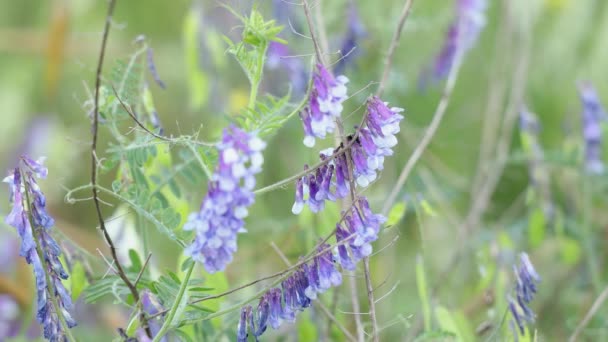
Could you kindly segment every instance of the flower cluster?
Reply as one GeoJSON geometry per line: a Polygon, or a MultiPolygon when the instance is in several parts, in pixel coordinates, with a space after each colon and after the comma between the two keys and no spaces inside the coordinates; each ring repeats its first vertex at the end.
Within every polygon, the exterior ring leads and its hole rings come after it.
{"type": "Polygon", "coordinates": [[[342,281],[342,276],[334,265],[334,260],[327,244],[319,244],[318,252],[311,263],[303,263],[290,277],[283,281],[280,288],[272,288],[262,296],[255,310],[250,306],[243,307],[237,329],[237,341],[247,341],[248,331],[252,333],[256,339],[266,331],[268,324],[275,330],[284,322],[294,322],[296,312],[303,310],[311,305],[311,300],[315,300],[318,294],[324,292],[333,286],[339,286],[342,281]]]}
{"type": "Polygon", "coordinates": [[[384,158],[393,154],[392,148],[398,143],[395,136],[400,130],[399,124],[403,117],[400,113],[403,109],[394,107],[390,108],[377,97],[373,97],[367,102],[366,125],[357,131],[357,135],[348,137],[347,142],[350,146],[340,146],[337,150],[329,149],[321,151],[320,159],[329,161],[316,169],[315,173],[304,176],[296,182],[295,202],[292,208],[293,214],[300,214],[306,202],[313,213],[323,209],[325,200],[333,201],[347,196],[349,192],[350,175],[347,157],[344,151],[347,150],[353,163],[352,175],[359,186],[365,187],[377,178],[377,172],[383,169],[384,158]]]}
{"type": "Polygon", "coordinates": [[[324,139],[327,133],[332,133],[335,128],[335,120],[340,117],[343,108],[342,103],[347,99],[347,91],[346,84],[349,79],[342,75],[335,77],[321,64],[317,64],[316,69],[313,75],[313,81],[309,103],[300,114],[301,119],[304,127],[305,137],[303,142],[306,147],[314,147],[316,138],[324,139]]]}
{"type": "MultiPolygon", "coordinates": [[[[509,310],[522,335],[525,334],[525,322],[533,323],[535,318],[534,312],[529,308],[528,304],[532,301],[537,290],[536,285],[540,280],[540,276],[536,272],[527,254],[522,252],[520,255],[520,263],[519,268],[513,266],[517,281],[515,289],[516,300],[509,298],[509,310]]],[[[515,333],[517,337],[519,334],[515,333]]]]}
{"type": "Polygon", "coordinates": [[[435,61],[431,71],[424,74],[420,82],[424,85],[430,77],[433,82],[441,81],[448,75],[456,60],[466,53],[470,49],[474,46],[482,29],[486,24],[485,13],[487,6],[487,0],[457,0],[456,7],[456,16],[449,29],[443,46],[435,61]]]}
{"type": "Polygon", "coordinates": [[[50,234],[50,229],[54,224],[54,220],[46,211],[46,199],[37,183],[35,178],[46,178],[48,171],[43,165],[43,159],[35,161],[26,156],[21,156],[20,165],[3,181],[9,184],[10,194],[10,200],[13,205],[11,212],[5,217],[5,222],[16,229],[22,240],[20,254],[33,267],[36,280],[37,300],[37,320],[44,326],[44,337],[52,341],[62,341],[66,340],[62,325],[62,320],[69,329],[77,324],[68,312],[72,307],[71,297],[62,283],[68,276],[59,259],[61,252],[60,248],[50,234]]]}
{"type": "Polygon", "coordinates": [[[579,84],[579,95],[583,106],[582,119],[583,137],[585,141],[585,165],[588,172],[593,173],[601,173],[604,169],[604,165],[601,156],[601,145],[602,131],[601,122],[606,119],[606,113],[601,104],[597,93],[592,85],[586,81],[579,84]]]}
{"type": "Polygon", "coordinates": [[[195,231],[195,237],[193,243],[185,249],[185,253],[203,264],[208,272],[212,273],[223,270],[233,257],[233,253],[237,250],[237,234],[245,232],[243,219],[248,215],[248,207],[252,205],[254,201],[255,174],[260,173],[263,162],[262,150],[267,145],[254,134],[245,132],[233,125],[224,130],[222,141],[217,146],[219,153],[219,165],[208,186],[208,193],[202,203],[200,211],[190,214],[183,230],[195,231]]]}
{"type": "Polygon", "coordinates": [[[354,206],[350,215],[342,214],[345,218],[343,224],[338,223],[336,226],[337,254],[337,260],[344,269],[349,270],[354,270],[358,261],[370,255],[372,251],[371,242],[377,240],[381,225],[386,222],[386,218],[382,215],[373,213],[366,198],[361,196],[358,200],[358,207],[354,206]]]}

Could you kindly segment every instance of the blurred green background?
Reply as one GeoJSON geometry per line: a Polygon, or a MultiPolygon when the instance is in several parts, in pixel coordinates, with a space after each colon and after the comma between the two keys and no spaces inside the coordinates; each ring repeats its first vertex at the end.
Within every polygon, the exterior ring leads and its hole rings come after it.
{"type": "MultiPolygon", "coordinates": [[[[570,335],[600,292],[590,279],[595,272],[603,284],[607,283],[605,246],[608,235],[606,176],[593,177],[590,200],[585,202],[581,184],[587,178],[580,170],[580,106],[575,82],[587,79],[594,84],[602,101],[608,103],[608,2],[601,0],[488,0],[487,24],[477,45],[467,55],[443,123],[398,198],[406,207],[402,218],[382,232],[371,263],[382,340],[453,339],[423,334],[422,314],[426,306],[433,312],[432,331],[458,331],[456,339],[484,341],[502,320],[507,292],[513,282],[511,266],[518,252],[527,251],[543,279],[533,307],[538,317],[534,328],[540,341],[560,341],[570,335]],[[560,228],[545,222],[531,236],[528,167],[520,145],[516,114],[522,102],[541,118],[540,142],[545,150],[547,171],[555,201],[565,218],[560,228]],[[417,267],[424,274],[428,297],[421,296],[417,267]],[[597,262],[595,270],[589,270],[587,260],[591,255],[597,262]]],[[[103,1],[0,1],[0,98],[2,121],[0,128],[0,169],[9,170],[20,152],[47,156],[50,177],[41,183],[59,231],[93,254],[91,263],[104,266],[97,248],[106,253],[105,244],[95,229],[97,223],[92,202],[64,203],[66,190],[89,182],[90,120],[87,116],[107,3],[103,1]]],[[[107,74],[117,60],[126,60],[139,48],[133,40],[142,33],[153,50],[157,69],[166,86],[166,91],[151,84],[155,104],[166,135],[192,134],[200,130],[199,139],[215,141],[223,127],[247,104],[249,85],[233,57],[226,53],[221,34],[237,40],[240,34],[236,18],[215,1],[118,1],[106,55],[107,74]],[[199,55],[205,94],[194,107],[184,37],[189,13],[195,13],[201,29],[199,55]]],[[[387,160],[381,178],[365,192],[374,210],[380,211],[400,172],[426,129],[441,97],[442,83],[420,90],[417,79],[439,50],[455,9],[451,0],[416,1],[406,22],[383,99],[406,110],[395,155],[387,160]]],[[[248,233],[239,237],[239,250],[226,273],[230,288],[286,267],[270,245],[272,241],[293,261],[310,250],[318,238],[331,232],[339,215],[338,206],[330,206],[320,215],[292,216],[293,187],[259,195],[247,221],[248,233]]],[[[357,1],[357,6],[367,33],[359,42],[358,57],[346,68],[351,96],[344,113],[355,111],[375,89],[383,68],[383,61],[404,1],[357,1]]],[[[294,117],[272,138],[265,153],[264,172],[257,178],[260,185],[270,184],[299,172],[305,163],[314,164],[318,150],[303,147],[301,123],[294,117]]],[[[264,335],[267,340],[337,340],[340,331],[327,331],[325,317],[313,310],[301,315],[298,323],[264,335]]],[[[110,339],[115,328],[126,324],[119,309],[108,304],[82,309],[100,317],[75,329],[76,336],[103,341],[110,339]],[[90,337],[86,327],[93,327],[97,337],[90,337]]],[[[347,0],[319,1],[329,41],[330,59],[335,60],[347,26],[347,0]]],[[[348,280],[321,298],[350,331],[355,331],[348,280]]],[[[150,226],[152,256],[158,270],[177,269],[180,252],[150,226]]],[[[286,28],[282,35],[307,67],[314,50],[310,41],[286,28]]],[[[608,338],[607,309],[601,308],[582,335],[583,341],[608,338]]],[[[1,276],[7,283],[19,283],[24,308],[30,306],[33,293],[21,266],[1,276]]],[[[284,93],[288,79],[268,69],[261,91],[284,93]]],[[[199,205],[207,186],[202,181],[198,192],[195,187],[182,195],[193,211],[199,205]]],[[[227,315],[217,336],[233,339],[238,314],[227,315]]],[[[355,273],[362,313],[368,310],[362,271],[355,273]]],[[[293,4],[291,21],[307,35],[301,7],[293,4]]],[[[247,14],[252,4],[247,1],[227,1],[237,12],[247,14]]],[[[252,288],[218,303],[224,307],[256,292],[252,288]]],[[[266,18],[273,17],[271,0],[255,2],[266,18]]],[[[1,189],[0,214],[9,212],[5,186],[1,189]]],[[[361,110],[345,116],[348,128],[360,120],[361,110]]],[[[112,136],[102,130],[100,150],[107,148],[112,136]]],[[[101,182],[109,187],[116,173],[103,174],[101,182]]],[[[511,339],[506,328],[492,339],[511,339]]],[[[116,207],[103,209],[107,217],[115,215],[116,207]]],[[[299,102],[301,94],[294,93],[291,102],[299,102]]],[[[367,314],[360,317],[369,329],[367,314]]]]}

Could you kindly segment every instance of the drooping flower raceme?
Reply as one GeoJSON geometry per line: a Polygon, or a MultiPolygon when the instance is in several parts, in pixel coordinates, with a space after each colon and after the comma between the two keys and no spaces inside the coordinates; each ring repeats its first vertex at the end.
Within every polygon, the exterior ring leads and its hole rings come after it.
{"type": "Polygon", "coordinates": [[[52,341],[65,341],[66,337],[62,322],[70,329],[77,324],[68,311],[72,308],[71,296],[61,282],[69,277],[59,259],[61,252],[60,248],[50,234],[50,230],[54,224],[54,219],[46,212],[46,199],[37,183],[35,178],[46,178],[48,171],[43,165],[43,158],[36,161],[26,156],[22,156],[18,167],[3,181],[9,184],[10,200],[13,205],[11,212],[5,217],[5,222],[16,229],[21,238],[20,254],[27,262],[33,266],[36,282],[37,298],[37,320],[43,325],[44,337],[52,341]]]}
{"type": "Polygon", "coordinates": [[[603,108],[596,91],[590,83],[582,81],[579,85],[579,95],[583,106],[582,115],[582,120],[583,136],[585,144],[585,167],[588,172],[593,173],[600,173],[604,171],[604,166],[601,155],[602,131],[601,122],[607,119],[607,114],[603,108]]]}
{"type": "MultiPolygon", "coordinates": [[[[317,168],[315,172],[300,178],[296,183],[295,201],[291,211],[295,214],[299,214],[307,203],[312,212],[317,212],[323,209],[325,200],[334,201],[345,197],[349,194],[350,186],[350,173],[346,153],[350,153],[350,157],[352,161],[352,174],[357,185],[365,187],[377,178],[377,172],[383,169],[385,157],[393,154],[392,148],[398,143],[395,136],[400,130],[399,124],[403,117],[400,113],[404,110],[396,107],[390,108],[377,97],[371,97],[367,103],[367,114],[364,126],[358,130],[355,139],[351,136],[347,137],[348,148],[341,146],[336,149],[327,149],[320,152],[321,161],[328,159],[327,163],[317,168]]],[[[305,166],[305,170],[309,167],[305,166]]]]}
{"type": "Polygon", "coordinates": [[[311,301],[316,298],[317,294],[327,291],[330,287],[340,285],[343,277],[334,265],[334,259],[326,244],[319,244],[318,253],[312,262],[302,264],[293,274],[281,283],[281,288],[272,288],[261,297],[256,309],[246,306],[242,308],[239,322],[237,328],[237,341],[242,342],[247,341],[248,331],[252,333],[256,339],[264,333],[269,325],[274,329],[278,329],[283,322],[294,322],[296,313],[303,310],[311,305],[311,301]]]}
{"type": "Polygon", "coordinates": [[[358,206],[353,207],[350,214],[341,213],[345,217],[344,224],[336,224],[337,260],[345,270],[354,270],[358,261],[370,255],[372,251],[371,243],[377,239],[382,224],[386,222],[386,218],[382,215],[373,213],[366,198],[361,196],[358,201],[358,206]]]}
{"type": "Polygon", "coordinates": [[[255,175],[261,171],[263,160],[262,151],[267,145],[253,133],[248,133],[234,126],[231,126],[224,130],[222,141],[217,146],[219,153],[218,166],[208,186],[208,193],[202,203],[200,211],[190,214],[183,230],[195,231],[195,237],[193,243],[185,249],[185,253],[203,264],[208,272],[212,273],[223,270],[233,257],[233,253],[237,251],[237,234],[245,231],[243,219],[248,215],[248,207],[252,205],[254,200],[255,175]]]}
{"type": "Polygon", "coordinates": [[[335,128],[335,120],[340,117],[343,108],[342,103],[347,99],[347,91],[346,84],[349,80],[343,75],[335,77],[321,64],[317,64],[316,69],[313,75],[313,81],[309,103],[303,110],[300,115],[304,128],[305,137],[303,142],[306,147],[314,147],[316,138],[324,139],[327,133],[332,133],[335,128]]]}
{"type": "MultiPolygon", "coordinates": [[[[515,293],[516,299],[510,298],[508,299],[510,312],[522,335],[525,334],[525,322],[533,323],[535,319],[535,315],[531,308],[528,305],[533,299],[537,291],[536,285],[540,280],[540,278],[526,253],[521,253],[519,267],[514,267],[514,271],[517,283],[516,282],[515,293]]],[[[518,335],[515,330],[516,335],[518,335]]]]}
{"type": "Polygon", "coordinates": [[[442,48],[430,70],[426,70],[422,76],[420,82],[423,88],[428,81],[437,82],[447,77],[457,58],[461,58],[466,52],[474,46],[486,22],[485,14],[487,6],[487,0],[456,0],[456,10],[455,17],[448,31],[442,48]]]}

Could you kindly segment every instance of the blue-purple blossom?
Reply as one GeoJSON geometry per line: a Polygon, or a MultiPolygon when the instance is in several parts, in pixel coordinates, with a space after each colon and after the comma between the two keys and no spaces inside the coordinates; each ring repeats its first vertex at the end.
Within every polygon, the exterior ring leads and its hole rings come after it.
{"type": "Polygon", "coordinates": [[[537,283],[540,282],[540,278],[526,253],[521,253],[519,267],[514,267],[514,271],[516,278],[516,282],[515,293],[516,299],[510,298],[508,300],[508,304],[510,312],[522,335],[525,334],[525,323],[533,323],[535,319],[535,315],[531,308],[528,305],[533,299],[537,291],[537,283]]]}
{"type": "Polygon", "coordinates": [[[357,202],[357,206],[354,206],[349,214],[341,213],[345,217],[344,222],[336,224],[337,260],[344,269],[349,270],[354,270],[358,261],[370,255],[372,251],[371,243],[377,240],[381,225],[386,222],[386,218],[382,215],[373,213],[366,198],[361,196],[357,202]]]}
{"type": "MultiPolygon", "coordinates": [[[[153,316],[164,310],[164,308],[156,296],[147,289],[140,293],[140,298],[143,311],[149,316],[153,316]]],[[[153,338],[157,335],[160,330],[164,319],[164,315],[160,315],[148,320],[148,325],[153,338]]],[[[152,341],[144,329],[140,327],[135,334],[140,342],[148,342],[152,341]]],[[[166,342],[168,337],[163,336],[160,341],[166,342]]]]}
{"type": "Polygon", "coordinates": [[[163,80],[161,79],[155,64],[154,59],[153,53],[153,49],[149,47],[146,54],[146,58],[148,69],[154,80],[162,89],[163,89],[167,88],[163,80]]]}
{"type": "Polygon", "coordinates": [[[316,138],[324,139],[328,133],[332,133],[335,128],[335,120],[340,117],[343,108],[342,103],[347,99],[347,89],[346,84],[349,79],[342,75],[335,77],[321,64],[317,64],[316,70],[313,75],[313,81],[309,103],[300,113],[300,117],[303,123],[305,135],[304,141],[304,145],[308,147],[314,147],[316,138]]]}
{"type": "Polygon", "coordinates": [[[9,338],[15,337],[18,333],[21,327],[19,317],[20,311],[21,311],[17,302],[12,296],[5,294],[0,294],[0,340],[3,341],[9,338]]]}
{"type": "Polygon", "coordinates": [[[217,146],[219,154],[219,164],[208,186],[208,193],[202,203],[200,211],[190,214],[183,230],[195,231],[195,238],[191,245],[186,248],[185,253],[203,264],[208,272],[212,273],[225,270],[226,264],[230,263],[237,248],[237,234],[246,232],[243,219],[248,216],[248,207],[252,205],[254,200],[255,175],[260,172],[263,161],[262,151],[267,144],[253,133],[248,133],[234,126],[231,126],[224,130],[222,141],[217,146]]]}
{"type": "Polygon", "coordinates": [[[281,283],[281,288],[273,288],[267,291],[261,298],[255,310],[250,305],[242,308],[239,322],[237,328],[237,341],[246,341],[250,331],[256,340],[266,331],[269,325],[274,329],[278,329],[283,322],[294,322],[296,313],[305,309],[311,305],[311,300],[315,299],[319,293],[324,292],[331,287],[340,285],[343,277],[335,267],[334,259],[326,244],[319,244],[318,253],[314,258],[312,262],[304,263],[290,276],[281,283]]]}
{"type": "Polygon", "coordinates": [[[582,121],[583,135],[585,146],[585,167],[588,172],[597,174],[603,172],[604,166],[602,159],[602,150],[601,146],[602,142],[602,129],[601,125],[602,121],[606,120],[606,112],[603,107],[596,91],[590,82],[581,82],[578,87],[579,93],[583,108],[582,113],[582,121]]]}
{"type": "Polygon", "coordinates": [[[22,156],[18,167],[3,181],[9,184],[10,201],[14,204],[11,211],[4,221],[15,228],[22,240],[20,254],[27,262],[33,266],[36,282],[37,298],[37,320],[43,325],[44,337],[51,341],[66,341],[65,332],[60,322],[60,314],[69,328],[75,327],[76,323],[68,311],[73,307],[70,295],[61,281],[69,278],[59,259],[61,249],[50,234],[50,229],[54,223],[54,219],[46,212],[46,199],[37,183],[35,178],[45,178],[49,172],[43,165],[43,158],[36,161],[26,156],[22,156]],[[54,307],[52,298],[56,299],[57,307],[54,307]]]}
{"type": "Polygon", "coordinates": [[[397,139],[395,136],[400,130],[400,121],[404,118],[401,114],[402,108],[393,107],[389,108],[386,103],[379,98],[375,96],[368,100],[366,127],[360,129],[358,138],[351,148],[351,154],[354,165],[354,176],[359,186],[365,187],[377,177],[377,171],[383,170],[384,158],[393,154],[392,148],[397,144],[397,139]]]}
{"type": "Polygon", "coordinates": [[[455,17],[446,35],[443,46],[440,52],[430,70],[426,70],[423,74],[420,81],[423,87],[428,81],[437,82],[447,77],[456,60],[460,58],[470,49],[474,46],[486,22],[485,14],[487,7],[487,0],[456,0],[456,10],[455,17]]]}
{"type": "MultiPolygon", "coordinates": [[[[352,174],[356,183],[361,187],[365,187],[377,178],[377,172],[382,170],[385,157],[394,154],[392,149],[397,143],[396,135],[400,130],[400,121],[404,118],[400,113],[404,110],[396,107],[389,107],[377,97],[373,97],[368,100],[365,126],[359,129],[355,139],[351,136],[347,137],[348,150],[343,153],[344,145],[336,149],[327,149],[320,152],[320,159],[324,161],[330,159],[327,163],[319,167],[315,171],[297,180],[296,185],[295,201],[291,211],[295,214],[300,214],[306,203],[312,212],[316,213],[323,209],[325,200],[334,201],[345,197],[349,194],[351,178],[346,153],[350,153],[350,157],[352,161],[352,174]]],[[[305,165],[304,170],[309,168],[305,165]]]]}
{"type": "Polygon", "coordinates": [[[342,56],[338,61],[333,69],[336,74],[343,74],[347,66],[351,64],[360,53],[360,49],[358,41],[367,35],[367,33],[354,1],[349,3],[347,19],[348,17],[348,24],[347,31],[343,39],[340,50],[342,56]]]}

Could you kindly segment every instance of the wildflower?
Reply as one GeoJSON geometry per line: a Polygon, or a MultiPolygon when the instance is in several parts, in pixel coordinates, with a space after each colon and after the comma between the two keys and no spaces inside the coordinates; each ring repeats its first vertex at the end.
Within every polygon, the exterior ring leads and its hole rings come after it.
{"type": "Polygon", "coordinates": [[[525,334],[525,322],[533,323],[535,319],[535,313],[529,308],[528,304],[532,301],[537,290],[536,285],[540,280],[540,276],[536,272],[526,253],[520,253],[520,263],[519,268],[514,266],[514,271],[517,281],[515,291],[516,299],[510,298],[508,300],[510,312],[522,335],[525,334]]]}
{"type": "Polygon", "coordinates": [[[588,82],[581,82],[578,87],[580,97],[583,107],[582,117],[583,135],[585,143],[585,166],[588,172],[596,174],[604,171],[604,165],[601,156],[602,151],[601,146],[602,131],[601,122],[606,119],[606,113],[601,104],[596,91],[592,85],[588,82]]]}
{"type": "Polygon", "coordinates": [[[75,327],[76,323],[68,311],[72,308],[71,297],[62,283],[68,276],[59,260],[61,249],[50,234],[50,228],[54,225],[54,220],[46,211],[46,200],[44,195],[36,182],[36,178],[45,178],[49,172],[43,165],[44,158],[35,161],[26,156],[22,156],[19,165],[4,181],[9,184],[10,200],[13,204],[12,211],[5,217],[5,222],[16,229],[22,240],[20,254],[33,268],[36,281],[37,301],[37,321],[43,325],[44,337],[52,341],[62,341],[66,339],[63,323],[69,328],[75,327]]]}
{"type": "Polygon", "coordinates": [[[5,294],[0,294],[0,340],[4,341],[5,340],[11,337],[15,337],[18,333],[21,327],[19,317],[20,311],[19,306],[17,302],[12,296],[5,294]]]}
{"type": "MultiPolygon", "coordinates": [[[[349,153],[352,161],[352,174],[358,185],[364,188],[377,178],[377,172],[383,169],[385,157],[393,154],[392,148],[397,144],[396,134],[400,131],[400,121],[404,118],[401,114],[402,108],[390,107],[375,96],[368,101],[365,126],[358,129],[358,134],[354,139],[352,135],[347,138],[349,147],[341,146],[336,150],[328,149],[321,151],[319,158],[323,161],[329,158],[333,158],[325,164],[316,169],[315,173],[307,175],[297,180],[296,187],[295,201],[291,211],[295,214],[299,214],[307,203],[311,211],[316,213],[323,209],[325,200],[335,201],[348,195],[350,188],[350,178],[349,165],[346,153],[349,153]],[[346,152],[338,153],[346,147],[346,152]]],[[[307,170],[308,166],[303,169],[307,170]]]]}
{"type": "MultiPolygon", "coordinates": [[[[248,306],[242,308],[241,311],[240,318],[237,329],[237,342],[247,342],[248,333],[247,332],[247,324],[250,319],[251,315],[252,307],[248,305],[248,306]]],[[[251,325],[252,329],[254,328],[251,325]]]]}
{"type": "Polygon", "coordinates": [[[158,73],[158,71],[154,62],[154,57],[153,55],[154,53],[152,48],[148,47],[146,53],[146,57],[147,65],[148,69],[154,80],[158,85],[160,87],[165,90],[166,86],[164,82],[160,77],[158,73]]]}
{"type": "Polygon", "coordinates": [[[448,75],[455,62],[459,59],[470,49],[474,46],[482,29],[486,24],[485,13],[487,6],[487,0],[456,0],[456,16],[447,33],[442,49],[436,58],[432,69],[424,72],[421,81],[422,87],[430,78],[435,82],[442,80],[448,75]]]}
{"type": "MultiPolygon", "coordinates": [[[[164,310],[164,308],[155,295],[148,290],[145,290],[141,292],[140,298],[143,311],[149,316],[153,316],[164,310]]],[[[161,328],[163,315],[158,316],[153,319],[148,320],[148,324],[153,338],[157,335],[161,328]]],[[[150,338],[142,327],[137,330],[137,336],[140,341],[149,341],[150,338]]],[[[166,335],[160,339],[162,342],[167,341],[166,335]]]]}
{"type": "Polygon", "coordinates": [[[340,51],[342,56],[336,64],[333,71],[337,74],[342,74],[346,68],[347,65],[351,64],[356,57],[360,54],[358,43],[359,40],[367,35],[364,25],[359,15],[358,11],[354,2],[350,2],[347,15],[348,21],[348,27],[340,51]]]}
{"type": "Polygon", "coordinates": [[[264,293],[255,310],[250,306],[243,307],[237,329],[237,341],[246,341],[248,336],[247,331],[251,332],[256,339],[264,333],[269,325],[274,329],[278,329],[283,322],[294,322],[296,313],[303,310],[311,305],[311,300],[316,298],[317,294],[325,291],[332,286],[341,285],[342,277],[338,270],[334,267],[333,258],[327,244],[321,244],[318,248],[319,254],[313,259],[312,263],[304,263],[289,277],[281,283],[281,288],[273,288],[264,293]]]}
{"type": "Polygon", "coordinates": [[[327,133],[333,133],[335,126],[335,119],[339,117],[343,108],[342,104],[346,99],[347,91],[346,84],[349,80],[343,75],[335,77],[321,64],[317,64],[316,70],[313,76],[313,81],[309,103],[299,115],[303,123],[305,134],[304,145],[308,147],[313,147],[315,143],[316,138],[325,138],[327,133]]]}
{"type": "Polygon", "coordinates": [[[337,255],[337,260],[345,270],[354,270],[357,262],[371,254],[372,250],[371,243],[378,239],[378,234],[382,224],[386,222],[386,218],[382,215],[373,213],[366,198],[362,197],[357,201],[358,206],[354,206],[351,210],[351,214],[346,215],[342,213],[345,218],[345,224],[338,223],[336,227],[337,255]]]}
{"type": "Polygon", "coordinates": [[[237,250],[237,234],[246,232],[243,219],[248,216],[248,208],[254,201],[255,174],[260,173],[263,162],[262,150],[267,145],[254,134],[245,132],[234,126],[230,126],[224,132],[222,141],[218,144],[219,156],[219,165],[208,186],[208,193],[202,203],[200,211],[190,214],[183,229],[196,231],[193,243],[185,249],[185,253],[203,264],[208,272],[212,273],[223,270],[233,257],[233,253],[237,250]]]}

